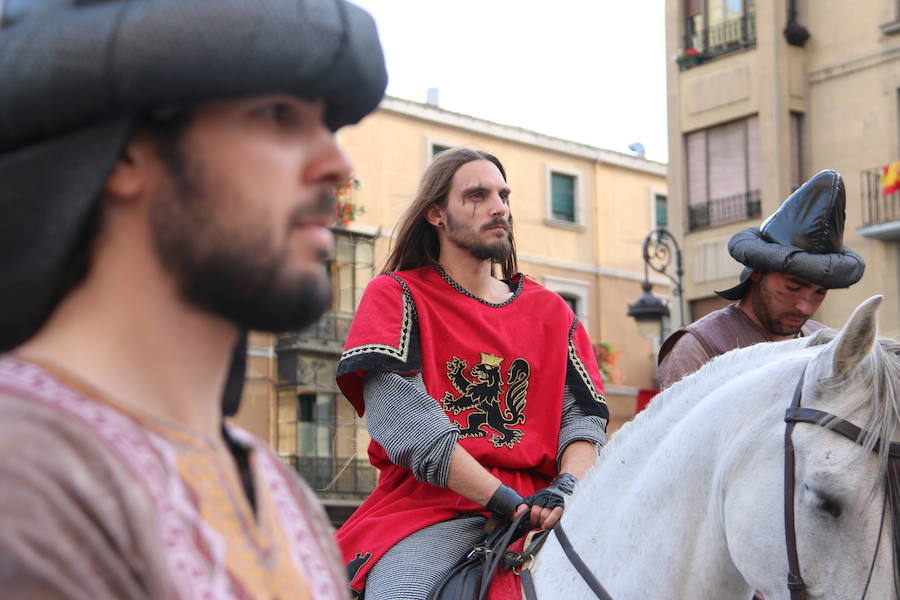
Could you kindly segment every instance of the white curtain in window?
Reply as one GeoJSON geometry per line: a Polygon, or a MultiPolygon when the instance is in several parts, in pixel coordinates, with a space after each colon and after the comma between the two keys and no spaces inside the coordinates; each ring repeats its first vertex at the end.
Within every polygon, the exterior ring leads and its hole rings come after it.
{"type": "Polygon", "coordinates": [[[686,135],[686,154],[688,186],[688,206],[704,205],[707,201],[707,180],[706,131],[699,131],[686,135]]]}
{"type": "Polygon", "coordinates": [[[711,202],[744,194],[747,190],[746,156],[747,152],[747,122],[742,120],[710,129],[708,133],[709,170],[709,194],[711,202]]]}

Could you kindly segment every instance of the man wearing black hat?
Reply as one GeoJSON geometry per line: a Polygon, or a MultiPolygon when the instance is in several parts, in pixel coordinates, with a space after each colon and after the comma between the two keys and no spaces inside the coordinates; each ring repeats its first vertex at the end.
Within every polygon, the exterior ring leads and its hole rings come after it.
{"type": "Polygon", "coordinates": [[[845,189],[840,174],[827,170],[817,174],[792,194],[760,228],[748,228],[733,236],[728,245],[730,255],[745,266],[738,285],[716,294],[737,303],[707,315],[696,322],[673,333],[664,343],[659,354],[658,378],[661,388],[665,388],[698,369],[714,357],[734,349],[769,341],[778,341],[811,334],[825,326],[810,319],[824,299],[828,289],[849,287],[862,277],[865,268],[864,259],[841,243],[845,216],[845,189]]]}
{"type": "Polygon", "coordinates": [[[311,492],[260,440],[222,422],[221,400],[233,349],[243,329],[275,331],[299,328],[317,320],[330,301],[329,280],[324,261],[332,253],[333,188],[349,178],[351,166],[331,135],[338,127],[358,121],[378,105],[387,80],[374,22],[365,12],[342,0],[0,0],[0,334],[0,498],[0,589],[4,598],[344,598],[346,582],[324,514],[311,492]]]}

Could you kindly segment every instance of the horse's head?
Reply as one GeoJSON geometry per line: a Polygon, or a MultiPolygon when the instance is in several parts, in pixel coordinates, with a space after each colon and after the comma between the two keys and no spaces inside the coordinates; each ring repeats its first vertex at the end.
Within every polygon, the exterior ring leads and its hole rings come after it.
{"type": "Polygon", "coordinates": [[[787,556],[784,519],[785,425],[772,418],[772,410],[784,414],[801,372],[805,373],[800,405],[835,415],[866,431],[858,443],[816,423],[796,423],[792,435],[795,460],[793,509],[799,567],[810,597],[861,598],[868,582],[867,598],[896,598],[893,536],[900,521],[900,500],[892,502],[886,490],[893,487],[900,498],[900,479],[888,475],[893,467],[888,460],[887,445],[879,442],[900,440],[900,346],[894,341],[876,339],[876,314],[882,298],[878,295],[859,305],[840,332],[825,331],[808,340],[808,351],[800,352],[794,363],[781,370],[789,378],[776,381],[783,391],[758,434],[758,450],[745,456],[751,467],[737,467],[724,500],[727,544],[735,564],[749,583],[770,598],[790,598],[787,587],[787,556]]]}

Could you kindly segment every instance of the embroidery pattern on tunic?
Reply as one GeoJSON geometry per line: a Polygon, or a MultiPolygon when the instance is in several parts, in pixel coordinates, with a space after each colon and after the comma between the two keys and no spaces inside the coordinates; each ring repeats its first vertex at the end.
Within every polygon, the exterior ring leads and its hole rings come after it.
{"type": "MultiPolygon", "coordinates": [[[[275,463],[272,455],[268,451],[256,450],[260,468],[259,474],[270,493],[280,522],[290,541],[290,547],[295,565],[305,574],[311,598],[333,599],[338,600],[344,596],[329,576],[330,571],[308,517],[301,507],[301,502],[291,484],[285,480],[281,468],[275,463]]],[[[235,428],[229,428],[237,440],[249,442],[250,438],[245,431],[235,428]]]]}
{"type": "Polygon", "coordinates": [[[574,340],[574,335],[579,322],[576,317],[570,329],[568,343],[568,351],[570,363],[573,365],[580,378],[596,402],[606,404],[606,400],[604,396],[598,392],[586,368],[578,355],[574,340]]]}
{"type": "MultiPolygon", "coordinates": [[[[60,381],[37,365],[11,358],[0,359],[0,386],[61,410],[82,422],[95,431],[147,492],[158,519],[158,534],[165,549],[165,557],[174,587],[172,593],[175,598],[205,598],[226,599],[273,592],[292,580],[288,571],[269,572],[240,558],[248,548],[239,547],[234,549],[237,554],[231,557],[224,533],[211,526],[201,514],[227,503],[228,489],[204,498],[200,507],[184,483],[187,476],[199,486],[195,492],[209,488],[195,478],[215,476],[209,472],[196,472],[196,460],[180,455],[170,440],[140,426],[123,413],[91,399],[60,381]],[[269,592],[262,588],[252,592],[244,584],[264,582],[269,578],[269,592]],[[231,574],[228,564],[238,559],[241,568],[231,574]]],[[[289,552],[284,565],[290,564],[304,578],[311,597],[331,599],[343,597],[334,582],[309,518],[300,507],[300,500],[269,452],[256,448],[255,453],[261,479],[269,492],[281,529],[272,532],[272,543],[258,548],[250,541],[256,555],[268,555],[274,550],[275,541],[280,539],[289,552]]],[[[211,514],[221,525],[244,530],[256,524],[237,521],[222,524],[223,514],[211,514]]],[[[253,438],[238,428],[228,427],[231,433],[246,445],[255,446],[253,438]]],[[[221,486],[211,479],[208,484],[221,486]]]]}
{"type": "Polygon", "coordinates": [[[458,292],[483,304],[490,307],[497,308],[503,307],[514,301],[519,295],[523,288],[525,276],[520,274],[516,289],[511,297],[503,302],[499,303],[493,303],[483,299],[473,294],[461,286],[454,280],[439,266],[435,266],[434,268],[445,282],[458,292]]]}
{"type": "Polygon", "coordinates": [[[396,280],[403,289],[403,309],[398,346],[394,347],[386,344],[366,344],[345,350],[341,355],[341,362],[358,355],[373,352],[383,354],[399,360],[405,363],[408,359],[413,321],[416,315],[415,306],[410,290],[404,281],[392,273],[385,274],[396,280]]]}
{"type": "Polygon", "coordinates": [[[26,362],[13,359],[0,360],[0,380],[12,385],[15,392],[23,393],[47,405],[54,406],[79,419],[95,430],[107,445],[111,447],[138,480],[142,480],[159,517],[159,534],[166,548],[166,557],[178,597],[232,598],[222,560],[224,546],[220,537],[197,517],[189,524],[181,517],[186,514],[196,516],[196,511],[190,503],[183,485],[177,477],[164,477],[167,473],[159,468],[161,458],[169,467],[168,474],[178,472],[171,452],[160,451],[159,444],[150,443],[151,433],[138,427],[125,415],[92,400],[63,384],[41,368],[26,362]],[[210,552],[209,561],[203,561],[193,539],[197,534],[201,537],[204,545],[210,552]]]}

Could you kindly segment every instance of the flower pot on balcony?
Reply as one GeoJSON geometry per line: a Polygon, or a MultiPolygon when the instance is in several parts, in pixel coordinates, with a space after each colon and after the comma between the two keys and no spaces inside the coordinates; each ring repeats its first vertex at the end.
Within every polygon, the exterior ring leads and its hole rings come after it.
{"type": "Polygon", "coordinates": [[[354,177],[350,182],[337,187],[335,190],[335,215],[337,227],[345,227],[351,222],[364,212],[364,208],[356,201],[354,191],[360,187],[360,181],[354,177]]]}
{"type": "Polygon", "coordinates": [[[689,69],[703,62],[705,58],[704,55],[695,49],[691,48],[686,50],[675,59],[681,70],[689,69]]]}

